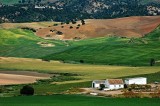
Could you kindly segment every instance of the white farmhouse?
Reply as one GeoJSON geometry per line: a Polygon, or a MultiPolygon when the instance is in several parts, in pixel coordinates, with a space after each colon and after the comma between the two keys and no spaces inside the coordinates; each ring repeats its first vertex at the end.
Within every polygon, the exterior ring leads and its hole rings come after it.
{"type": "Polygon", "coordinates": [[[106,82],[106,88],[103,90],[115,90],[124,88],[124,83],[122,79],[107,79],[106,82]]]}
{"type": "Polygon", "coordinates": [[[147,84],[147,78],[143,77],[139,77],[135,78],[126,78],[125,80],[125,84],[129,85],[134,84],[143,85],[147,84]]]}
{"type": "Polygon", "coordinates": [[[105,80],[94,80],[92,83],[92,88],[97,88],[97,89],[101,88],[101,84],[105,85],[104,91],[105,90],[114,90],[124,88],[124,83],[122,79],[107,79],[105,80]]]}

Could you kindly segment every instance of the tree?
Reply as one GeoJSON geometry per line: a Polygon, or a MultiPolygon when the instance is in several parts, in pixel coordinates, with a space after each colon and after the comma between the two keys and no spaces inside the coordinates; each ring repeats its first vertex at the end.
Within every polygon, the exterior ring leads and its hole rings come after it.
{"type": "Polygon", "coordinates": [[[125,89],[128,88],[127,84],[124,84],[124,87],[125,89]]]}
{"type": "Polygon", "coordinates": [[[82,25],[85,25],[85,21],[82,19],[81,21],[82,25]]]}
{"type": "Polygon", "coordinates": [[[151,58],[150,61],[150,66],[154,66],[155,64],[155,59],[151,58]]]}
{"type": "Polygon", "coordinates": [[[56,34],[59,35],[63,35],[63,32],[59,31],[57,31],[56,34]]]}
{"type": "Polygon", "coordinates": [[[27,85],[23,86],[24,87],[20,90],[20,94],[23,95],[34,95],[34,88],[32,86],[27,85]]]}
{"type": "Polygon", "coordinates": [[[105,86],[104,84],[100,84],[100,89],[98,90],[102,90],[106,87],[105,86]]]}
{"type": "Polygon", "coordinates": [[[70,30],[71,29],[74,27],[70,26],[70,30]]]}
{"type": "Polygon", "coordinates": [[[84,60],[80,60],[80,63],[84,63],[84,60]]]}
{"type": "Polygon", "coordinates": [[[75,24],[78,23],[74,20],[70,21],[73,23],[71,24],[75,24]]]}
{"type": "Polygon", "coordinates": [[[80,27],[82,25],[79,24],[76,26],[80,27]]]}

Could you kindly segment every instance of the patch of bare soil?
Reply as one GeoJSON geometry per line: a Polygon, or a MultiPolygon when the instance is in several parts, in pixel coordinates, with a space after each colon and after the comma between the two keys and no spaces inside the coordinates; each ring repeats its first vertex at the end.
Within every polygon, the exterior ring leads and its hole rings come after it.
{"type": "Polygon", "coordinates": [[[77,27],[79,23],[80,24],[82,23],[80,21],[75,24],[69,23],[71,24],[65,24],[56,26],[52,26],[43,28],[37,30],[36,34],[41,37],[45,38],[56,39],[63,39],[67,40],[74,39],[81,39],[99,37],[110,36],[117,35],[115,36],[133,37],[141,37],[149,33],[155,29],[159,24],[160,26],[160,16],[143,16],[139,17],[131,17],[112,19],[92,19],[86,20],[85,19],[86,23],[85,25],[80,25],[78,29],[77,27]],[[63,33],[59,35],[57,33],[59,31],[63,33]]]}
{"type": "Polygon", "coordinates": [[[0,85],[9,85],[20,84],[24,84],[33,83],[37,81],[37,80],[44,79],[48,79],[52,76],[51,74],[47,74],[35,72],[23,71],[0,71],[0,85]]]}

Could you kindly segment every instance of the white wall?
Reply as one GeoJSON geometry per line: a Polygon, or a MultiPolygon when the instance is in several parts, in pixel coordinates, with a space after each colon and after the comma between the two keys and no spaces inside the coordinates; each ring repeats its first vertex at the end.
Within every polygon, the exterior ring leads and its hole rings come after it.
{"type": "Polygon", "coordinates": [[[134,78],[132,79],[127,79],[125,80],[125,84],[129,84],[127,85],[133,84],[137,84],[142,85],[147,84],[147,78],[134,78]]]}
{"type": "Polygon", "coordinates": [[[92,88],[100,88],[100,84],[93,83],[92,82],[92,88]],[[93,85],[94,84],[94,87],[93,85]]]}
{"type": "Polygon", "coordinates": [[[117,85],[119,84],[115,85],[110,85],[107,87],[111,90],[124,88],[124,85],[123,84],[117,85]]]}
{"type": "Polygon", "coordinates": [[[107,89],[111,90],[124,88],[124,84],[120,84],[110,85],[108,81],[107,79],[106,84],[107,89]]]}

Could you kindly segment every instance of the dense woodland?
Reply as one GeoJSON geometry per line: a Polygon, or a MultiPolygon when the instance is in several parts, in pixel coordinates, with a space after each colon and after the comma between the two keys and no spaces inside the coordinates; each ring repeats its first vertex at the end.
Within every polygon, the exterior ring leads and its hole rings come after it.
{"type": "Polygon", "coordinates": [[[1,23],[6,22],[30,22],[37,21],[35,22],[42,21],[60,21],[65,22],[73,20],[87,19],[92,18],[98,19],[105,18],[103,19],[114,18],[132,16],[139,16],[156,15],[160,15],[160,3],[157,3],[151,2],[143,4],[141,0],[53,0],[53,2],[44,2],[47,0],[19,0],[16,4],[8,5],[4,4],[0,4],[0,21],[1,23]],[[151,7],[151,11],[146,8],[151,7]],[[148,12],[152,13],[154,14],[148,14],[150,13],[148,12]]]}

